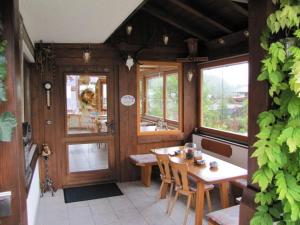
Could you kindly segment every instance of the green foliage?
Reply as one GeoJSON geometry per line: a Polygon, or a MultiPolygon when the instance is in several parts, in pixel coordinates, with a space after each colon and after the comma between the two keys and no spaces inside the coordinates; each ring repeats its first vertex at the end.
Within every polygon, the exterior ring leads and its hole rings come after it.
{"type": "MultiPolygon", "coordinates": [[[[4,141],[7,142],[11,141],[12,135],[12,133],[17,124],[16,119],[12,113],[8,112],[5,112],[0,115],[0,141],[4,141]]],[[[6,60],[5,54],[7,42],[4,39],[3,41],[0,37],[0,102],[4,102],[7,101],[6,88],[5,81],[7,77],[7,73],[6,60]]]]}
{"type": "Polygon", "coordinates": [[[1,141],[5,141],[7,142],[11,140],[12,132],[15,127],[16,127],[17,123],[16,119],[12,113],[8,112],[4,112],[4,113],[0,115],[0,139],[1,141]]]}
{"type": "Polygon", "coordinates": [[[277,5],[277,10],[267,18],[267,28],[263,33],[261,37],[261,46],[266,51],[266,55],[262,62],[262,70],[258,77],[258,81],[267,81],[269,84],[269,94],[271,98],[271,109],[259,115],[258,122],[260,130],[257,136],[258,140],[254,145],[256,151],[251,155],[257,159],[259,169],[253,174],[253,183],[257,183],[260,188],[260,192],[256,194],[255,202],[259,205],[255,214],[251,221],[251,225],[268,224],[272,224],[276,221],[280,224],[295,225],[300,224],[300,49],[299,45],[300,41],[300,0],[273,0],[273,3],[277,5]],[[282,37],[285,33],[286,37],[282,37]]]}

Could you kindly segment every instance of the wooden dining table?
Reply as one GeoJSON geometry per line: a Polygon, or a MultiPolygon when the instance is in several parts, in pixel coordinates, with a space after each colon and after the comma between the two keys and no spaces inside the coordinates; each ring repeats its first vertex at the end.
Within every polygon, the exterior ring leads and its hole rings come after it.
{"type": "MultiPolygon", "coordinates": [[[[185,160],[189,164],[188,169],[188,175],[192,177],[196,181],[197,185],[196,197],[195,220],[195,225],[202,225],[203,221],[204,196],[205,192],[205,184],[219,184],[220,188],[221,205],[223,209],[229,207],[228,192],[229,185],[229,181],[234,180],[240,178],[247,178],[247,170],[217,158],[204,153],[202,153],[202,159],[205,160],[206,164],[205,166],[201,166],[194,163],[194,160],[185,160]],[[209,163],[214,161],[217,162],[217,169],[210,169],[209,163]]],[[[184,150],[184,146],[175,146],[177,147],[172,147],[152,149],[151,152],[155,154],[167,154],[173,157],[176,150],[184,150]]],[[[168,188],[167,186],[163,188],[164,192],[161,197],[164,198],[166,194],[168,188]]],[[[181,154],[175,156],[179,158],[185,157],[181,154]]]]}

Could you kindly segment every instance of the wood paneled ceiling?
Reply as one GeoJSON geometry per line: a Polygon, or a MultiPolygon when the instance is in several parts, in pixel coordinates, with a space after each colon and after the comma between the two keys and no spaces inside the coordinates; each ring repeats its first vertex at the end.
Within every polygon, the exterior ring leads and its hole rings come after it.
{"type": "Polygon", "coordinates": [[[135,44],[147,46],[164,46],[162,39],[162,34],[168,34],[170,38],[169,46],[184,47],[185,45],[184,40],[190,37],[198,38],[200,46],[207,48],[221,48],[225,46],[230,46],[244,42],[246,43],[249,35],[248,29],[248,1],[246,0],[157,0],[148,0],[137,12],[126,20],[110,37],[107,41],[109,43],[116,43],[125,42],[131,44],[135,44]],[[129,38],[126,34],[126,26],[129,24],[133,26],[133,31],[129,38]]]}

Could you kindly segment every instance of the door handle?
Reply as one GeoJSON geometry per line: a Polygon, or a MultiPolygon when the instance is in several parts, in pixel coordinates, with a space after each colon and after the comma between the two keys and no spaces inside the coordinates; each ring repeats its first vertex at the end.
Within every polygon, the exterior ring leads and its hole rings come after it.
{"type": "Polygon", "coordinates": [[[112,120],[108,122],[105,122],[106,126],[108,127],[111,134],[114,134],[115,128],[115,124],[113,120],[112,120]]]}
{"type": "Polygon", "coordinates": [[[12,194],[9,190],[8,192],[1,192],[0,195],[0,217],[6,217],[11,215],[11,200],[12,194]]]}

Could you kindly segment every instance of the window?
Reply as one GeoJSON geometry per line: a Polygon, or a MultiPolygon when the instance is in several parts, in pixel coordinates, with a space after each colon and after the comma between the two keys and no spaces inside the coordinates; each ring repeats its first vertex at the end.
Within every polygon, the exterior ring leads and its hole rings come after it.
{"type": "Polygon", "coordinates": [[[216,64],[210,63],[204,64],[201,70],[201,117],[200,122],[202,131],[222,137],[243,141],[247,141],[248,129],[248,61],[244,58],[236,58],[236,62],[228,62],[224,60],[216,64]]]}
{"type": "Polygon", "coordinates": [[[138,119],[139,129],[138,133],[150,132],[164,132],[177,131],[181,130],[181,114],[180,110],[181,98],[180,90],[181,80],[181,64],[177,63],[146,63],[139,66],[138,71],[138,99],[139,103],[138,112],[139,117],[138,119]]]}

